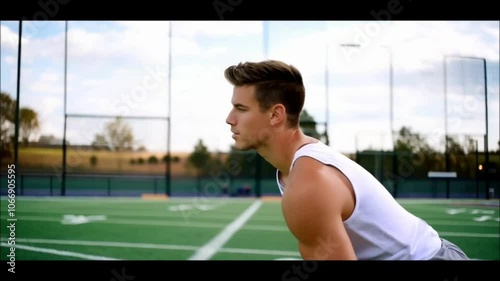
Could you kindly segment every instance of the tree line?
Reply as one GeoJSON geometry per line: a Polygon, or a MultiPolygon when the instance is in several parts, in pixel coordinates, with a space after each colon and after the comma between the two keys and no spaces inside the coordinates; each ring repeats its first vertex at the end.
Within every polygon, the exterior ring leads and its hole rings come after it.
{"type": "MultiPolygon", "coordinates": [[[[466,136],[462,142],[452,135],[446,139],[448,146],[448,153],[447,157],[430,144],[424,135],[414,131],[409,127],[402,127],[395,137],[394,153],[399,156],[403,155],[408,158],[413,166],[419,166],[420,171],[415,174],[423,176],[429,171],[444,171],[447,165],[463,175],[469,175],[475,172],[476,166],[472,159],[477,150],[482,150],[476,147],[476,141],[470,136],[466,136]]],[[[194,172],[198,178],[210,176],[210,172],[226,170],[239,177],[273,177],[276,170],[260,158],[254,151],[242,152],[231,146],[228,154],[210,152],[200,138],[186,161],[186,168],[194,172]]],[[[145,147],[137,143],[132,129],[122,117],[117,117],[104,125],[102,132],[96,134],[89,146],[96,151],[102,149],[119,152],[128,151],[146,151],[145,147]]],[[[14,131],[16,100],[12,99],[6,92],[1,92],[0,96],[1,100],[0,123],[1,127],[2,157],[12,151],[12,146],[15,136],[14,131]]],[[[28,145],[30,137],[40,129],[40,124],[38,114],[34,109],[27,107],[21,107],[19,111],[19,136],[21,145],[28,145]]],[[[317,121],[304,109],[300,116],[301,129],[305,134],[323,141],[329,139],[325,134],[317,131],[317,121]]],[[[387,165],[391,160],[383,160],[384,166],[395,166],[394,163],[387,165]]],[[[359,151],[356,155],[363,155],[364,151],[359,151]]],[[[497,147],[500,154],[500,140],[497,147]]]]}
{"type": "MultiPolygon", "coordinates": [[[[13,144],[15,139],[15,131],[16,107],[17,101],[11,97],[8,93],[2,91],[0,94],[0,134],[1,148],[0,155],[3,157],[12,155],[13,144]]],[[[38,113],[34,109],[27,107],[20,107],[19,112],[19,135],[21,144],[28,145],[30,137],[40,129],[40,125],[38,113]]]]}

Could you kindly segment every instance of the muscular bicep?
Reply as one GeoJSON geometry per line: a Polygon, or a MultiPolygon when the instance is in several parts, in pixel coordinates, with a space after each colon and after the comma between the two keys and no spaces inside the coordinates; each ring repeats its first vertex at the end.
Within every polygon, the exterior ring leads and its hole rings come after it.
{"type": "Polygon", "coordinates": [[[285,220],[290,230],[299,242],[299,250],[303,259],[321,260],[338,259],[356,259],[352,245],[343,224],[342,217],[342,209],[345,195],[341,191],[340,181],[335,180],[327,171],[320,166],[314,167],[318,163],[307,163],[315,160],[309,159],[304,161],[297,161],[295,168],[297,171],[290,180],[290,183],[283,195],[282,202],[282,207],[285,220]]]}

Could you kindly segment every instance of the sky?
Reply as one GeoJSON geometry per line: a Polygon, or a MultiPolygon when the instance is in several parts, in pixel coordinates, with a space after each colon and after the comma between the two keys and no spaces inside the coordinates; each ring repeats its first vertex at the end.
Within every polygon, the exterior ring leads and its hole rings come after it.
{"type": "MultiPolygon", "coordinates": [[[[281,60],[300,68],[306,89],[305,109],[319,124],[317,128],[321,134],[325,129],[323,124],[328,124],[330,145],[347,154],[360,149],[389,149],[391,145],[390,131],[406,126],[425,136],[430,144],[440,150],[445,132],[462,136],[469,134],[476,138],[482,151],[486,129],[483,59],[487,62],[486,78],[487,86],[489,149],[498,149],[499,135],[499,21],[268,21],[68,21],[67,52],[65,52],[65,21],[36,21],[23,23],[20,77],[20,106],[32,108],[39,113],[40,129],[32,138],[34,142],[42,135],[52,135],[62,139],[64,130],[65,94],[65,77],[66,86],[67,140],[73,144],[89,144],[97,133],[102,133],[108,119],[71,117],[77,114],[87,115],[126,116],[127,123],[132,127],[137,143],[152,151],[165,152],[167,147],[167,117],[171,117],[171,151],[176,152],[191,152],[200,138],[210,151],[228,151],[234,141],[225,119],[231,108],[232,87],[223,77],[224,68],[240,62],[273,59],[281,60]],[[131,119],[134,115],[151,119],[131,119]],[[65,73],[65,53],[67,57],[67,69],[65,73]],[[170,23],[172,32],[169,38],[170,23]]],[[[19,21],[0,21],[0,89],[15,98],[17,94],[17,77],[19,21]]]]}

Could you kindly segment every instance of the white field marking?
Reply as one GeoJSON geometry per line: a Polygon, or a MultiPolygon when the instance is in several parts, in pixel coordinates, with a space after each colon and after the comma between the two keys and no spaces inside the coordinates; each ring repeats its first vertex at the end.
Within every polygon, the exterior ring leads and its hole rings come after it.
{"type": "MultiPolygon", "coordinates": [[[[100,256],[90,255],[75,252],[56,250],[57,249],[44,248],[34,247],[32,246],[20,245],[16,243],[15,248],[17,249],[21,249],[31,251],[44,253],[62,256],[68,256],[75,257],[83,259],[92,260],[120,260],[113,258],[100,256]]],[[[11,245],[1,242],[0,246],[5,247],[11,247],[11,245]]]]}
{"type": "Polygon", "coordinates": [[[168,207],[168,210],[174,212],[178,212],[187,211],[195,209],[202,211],[208,211],[217,208],[217,206],[213,205],[196,205],[184,204],[180,204],[178,205],[173,205],[168,207]]]}
{"type": "MultiPolygon", "coordinates": [[[[470,213],[471,210],[475,208],[477,209],[478,207],[472,206],[468,206],[454,207],[452,208],[448,206],[431,205],[427,205],[421,204],[423,205],[415,205],[410,207],[409,205],[401,205],[405,208],[410,211],[427,212],[448,213],[447,212],[448,209],[457,209],[455,210],[465,209],[466,213],[470,213]]],[[[491,211],[495,212],[495,210],[500,210],[499,208],[484,206],[485,207],[479,207],[482,210],[486,210],[487,212],[491,212],[491,211]]]]}
{"type": "Polygon", "coordinates": [[[500,238],[500,234],[496,234],[490,233],[492,234],[482,233],[470,233],[452,232],[439,232],[439,235],[442,236],[446,236],[465,237],[484,238],[500,238]]]}
{"type": "Polygon", "coordinates": [[[487,221],[492,220],[498,222],[500,221],[500,218],[495,218],[492,216],[488,215],[484,215],[482,216],[473,218],[474,221],[479,222],[487,221]]]}
{"type": "Polygon", "coordinates": [[[268,231],[289,231],[289,229],[285,226],[278,226],[260,225],[246,225],[242,227],[242,229],[247,230],[268,231]]]}
{"type": "MultiPolygon", "coordinates": [[[[18,200],[23,201],[46,202],[53,201],[73,203],[77,202],[82,203],[100,203],[104,202],[109,203],[139,203],[158,204],[181,203],[187,203],[198,202],[201,200],[215,202],[222,204],[231,204],[235,203],[240,204],[247,204],[248,202],[255,201],[255,198],[230,198],[208,197],[183,197],[169,198],[164,201],[146,200],[139,197],[121,197],[115,196],[111,197],[105,196],[65,196],[61,197],[55,196],[28,196],[24,195],[18,200]]],[[[0,196],[0,200],[9,200],[8,196],[0,196]]]]}
{"type": "MultiPolygon", "coordinates": [[[[173,226],[180,227],[215,228],[221,228],[227,225],[226,224],[191,222],[163,221],[159,221],[153,220],[149,221],[145,220],[133,220],[113,219],[109,219],[105,221],[99,221],[98,223],[116,224],[135,225],[144,225],[173,226]]],[[[279,231],[288,231],[287,227],[272,226],[264,225],[246,225],[241,228],[247,230],[279,231]]],[[[60,219],[52,217],[34,216],[17,216],[18,219],[28,221],[60,222],[60,219]]],[[[7,219],[7,216],[0,216],[0,219],[7,219]]]]}
{"type": "MultiPolygon", "coordinates": [[[[138,225],[168,226],[202,228],[221,228],[225,226],[224,224],[208,223],[204,223],[167,221],[157,221],[153,220],[149,221],[143,220],[133,220],[111,219],[104,221],[96,221],[96,223],[111,224],[138,225]]],[[[469,221],[465,222],[453,222],[441,220],[439,221],[435,221],[429,220],[428,223],[432,225],[464,226],[471,226],[492,227],[497,228],[499,224],[487,221],[481,223],[469,221]]],[[[281,227],[277,226],[259,225],[245,225],[240,229],[246,230],[269,231],[280,231],[285,232],[289,230],[286,226],[281,227]]],[[[17,216],[18,219],[28,221],[60,222],[61,219],[38,216],[17,216]]],[[[0,216],[0,219],[5,219],[10,218],[7,216],[0,216]]],[[[469,234],[474,235],[474,232],[469,234]]]]}
{"type": "Polygon", "coordinates": [[[450,220],[450,215],[444,214],[440,214],[442,215],[437,215],[421,216],[426,220],[444,220],[448,221],[461,222],[470,222],[472,218],[473,217],[478,215],[464,214],[457,216],[455,216],[450,220]]]}
{"type": "Polygon", "coordinates": [[[472,210],[471,210],[470,214],[480,214],[493,215],[495,214],[495,210],[488,210],[478,209],[474,209],[472,210]]]}
{"type": "MultiPolygon", "coordinates": [[[[221,228],[225,226],[225,224],[205,223],[178,222],[168,221],[159,221],[129,220],[113,219],[109,219],[105,221],[97,221],[94,223],[105,224],[114,224],[137,225],[141,225],[164,226],[189,227],[210,228],[221,228]]],[[[56,218],[52,218],[31,216],[16,216],[17,220],[32,221],[60,222],[60,219],[56,218]]],[[[7,219],[7,216],[2,216],[1,219],[7,219]]]]}
{"type": "Polygon", "coordinates": [[[480,204],[491,205],[491,203],[496,200],[469,199],[464,199],[466,200],[457,199],[406,199],[400,198],[402,199],[395,199],[401,204],[434,204],[480,204]]]}
{"type": "MultiPolygon", "coordinates": [[[[30,239],[16,238],[16,242],[39,244],[51,244],[68,245],[85,246],[108,247],[131,248],[152,249],[171,250],[194,251],[200,248],[197,246],[162,244],[140,243],[114,242],[106,241],[88,241],[68,240],[46,239],[30,239]]],[[[266,255],[287,256],[301,256],[298,252],[291,251],[271,250],[251,249],[229,248],[221,248],[219,252],[229,253],[244,254],[266,255]]],[[[7,241],[7,238],[2,237],[1,241],[7,241]]]]}
{"type": "Polygon", "coordinates": [[[460,220],[462,221],[458,221],[452,220],[454,221],[436,220],[426,220],[427,223],[434,226],[436,225],[447,226],[474,226],[489,227],[493,227],[498,228],[498,224],[488,221],[481,222],[481,224],[478,224],[478,222],[474,222],[471,220],[466,221],[460,220]]]}
{"type": "MultiPolygon", "coordinates": [[[[168,216],[173,217],[179,217],[179,213],[175,213],[162,210],[160,211],[150,211],[153,213],[139,213],[143,211],[143,210],[136,211],[132,210],[119,210],[121,211],[114,210],[95,208],[88,208],[90,209],[81,211],[86,215],[95,215],[99,214],[119,216],[149,217],[164,217],[168,216]]],[[[223,204],[205,205],[189,205],[189,207],[183,205],[185,210],[198,209],[201,211],[206,211],[206,215],[202,212],[196,214],[202,216],[204,215],[217,219],[230,219],[234,218],[234,215],[215,214],[207,214],[212,209],[217,208],[221,206],[228,206],[223,204]]],[[[30,213],[30,212],[39,214],[41,213],[51,213],[58,214],[66,212],[70,209],[74,210],[75,205],[69,205],[53,209],[44,209],[42,212],[40,207],[36,208],[30,207],[26,207],[16,210],[19,212],[30,213]]],[[[271,218],[265,219],[275,221],[271,218]]],[[[174,205],[170,207],[174,207],[180,205],[174,205]]],[[[279,219],[277,216],[274,218],[279,219]]]]}
{"type": "MultiPolygon", "coordinates": [[[[47,239],[28,239],[16,238],[16,242],[27,243],[55,244],[66,245],[86,246],[107,247],[116,247],[133,248],[152,249],[175,250],[179,250],[194,251],[200,247],[196,247],[198,246],[180,245],[157,244],[145,243],[133,243],[123,242],[101,241],[89,241],[69,240],[47,239]]],[[[1,240],[5,241],[9,239],[2,237],[1,240]]]]}
{"type": "Polygon", "coordinates": [[[64,224],[81,224],[88,223],[92,221],[99,221],[106,220],[106,216],[100,215],[89,216],[79,215],[64,215],[62,220],[61,223],[64,224]]]}
{"type": "Polygon", "coordinates": [[[268,250],[250,249],[230,248],[222,248],[218,251],[220,252],[229,253],[246,254],[267,255],[288,256],[286,255],[296,256],[300,256],[299,252],[290,251],[274,250],[268,250]]]}
{"type": "MultiPolygon", "coordinates": [[[[208,197],[203,197],[201,200],[200,197],[172,197],[165,201],[155,201],[145,200],[139,197],[125,197],[91,196],[66,196],[62,197],[54,196],[31,196],[23,195],[18,201],[37,201],[42,202],[53,201],[73,203],[75,202],[86,203],[99,203],[103,202],[110,203],[142,203],[153,204],[178,203],[185,202],[187,203],[202,200],[210,200],[211,202],[230,203],[247,203],[256,199],[252,198],[230,198],[208,197]]],[[[401,204],[407,204],[411,205],[416,204],[454,204],[458,203],[469,204],[473,203],[476,204],[480,204],[491,205],[494,200],[472,199],[415,199],[397,198],[396,200],[401,204]]],[[[0,196],[0,200],[8,200],[8,196],[0,196]]],[[[497,200],[500,205],[499,200],[497,200]]]]}
{"type": "Polygon", "coordinates": [[[259,209],[262,204],[262,200],[257,200],[236,219],[232,223],[227,226],[217,235],[213,239],[203,246],[196,251],[188,260],[207,260],[211,257],[232,237],[234,233],[238,231],[253,214],[259,209]]]}
{"type": "Polygon", "coordinates": [[[445,212],[450,215],[454,215],[456,214],[468,212],[467,211],[465,208],[460,208],[458,209],[447,209],[445,212]]]}
{"type": "MultiPolygon", "coordinates": [[[[138,217],[162,217],[160,218],[169,217],[179,217],[179,213],[166,212],[146,213],[138,213],[138,211],[128,211],[124,210],[122,211],[118,211],[102,210],[96,209],[98,210],[86,210],[81,212],[89,215],[104,214],[110,216],[122,216],[131,217],[129,216],[138,217]]],[[[41,211],[40,208],[22,208],[15,211],[18,213],[34,213],[41,214],[39,213],[55,214],[59,214],[63,213],[69,209],[66,208],[58,210],[45,210],[41,211]]],[[[235,216],[229,215],[225,215],[207,214],[199,213],[196,215],[206,216],[210,218],[221,219],[230,219],[235,216]]]]}

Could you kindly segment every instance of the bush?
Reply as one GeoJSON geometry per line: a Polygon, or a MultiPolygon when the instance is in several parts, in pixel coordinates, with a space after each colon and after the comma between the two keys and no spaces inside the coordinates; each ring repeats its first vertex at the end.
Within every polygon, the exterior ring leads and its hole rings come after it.
{"type": "Polygon", "coordinates": [[[150,156],[148,159],[148,163],[152,164],[156,164],[158,163],[158,159],[157,157],[153,155],[154,156],[150,156]]]}
{"type": "Polygon", "coordinates": [[[93,155],[90,157],[90,162],[91,166],[96,166],[97,164],[97,156],[93,155]]]}
{"type": "MultiPolygon", "coordinates": [[[[173,163],[177,163],[180,162],[180,158],[179,156],[175,156],[173,157],[171,162],[173,163]]],[[[168,157],[168,155],[166,155],[162,158],[162,162],[167,163],[168,157]]]]}

